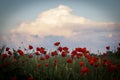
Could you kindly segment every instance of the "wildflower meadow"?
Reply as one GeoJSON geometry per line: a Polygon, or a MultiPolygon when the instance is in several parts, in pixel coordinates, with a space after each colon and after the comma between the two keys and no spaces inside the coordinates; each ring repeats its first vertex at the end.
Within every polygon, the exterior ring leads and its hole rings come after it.
{"type": "Polygon", "coordinates": [[[115,51],[111,51],[111,47],[109,46],[105,46],[106,50],[104,53],[100,54],[91,54],[91,52],[86,48],[77,47],[72,50],[71,50],[66,46],[61,46],[61,43],[59,42],[55,42],[54,44],[53,42],[54,48],[53,50],[49,50],[45,48],[40,46],[38,47],[33,47],[32,45],[28,45],[28,47],[23,49],[20,46],[18,49],[14,49],[6,46],[4,46],[1,48],[0,49],[0,80],[120,80],[120,42],[117,46],[116,44],[117,47],[115,51]]]}

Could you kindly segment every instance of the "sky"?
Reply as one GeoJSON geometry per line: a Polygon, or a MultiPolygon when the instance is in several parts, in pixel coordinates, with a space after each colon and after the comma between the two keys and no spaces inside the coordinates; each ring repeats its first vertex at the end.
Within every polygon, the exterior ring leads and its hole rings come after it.
{"type": "Polygon", "coordinates": [[[0,0],[0,46],[5,45],[15,48],[22,46],[26,47],[30,44],[31,44],[36,47],[37,46],[42,46],[48,48],[54,47],[53,44],[54,42],[59,41],[61,42],[61,46],[67,46],[72,49],[76,47],[87,47],[90,51],[96,53],[99,49],[102,53],[103,52],[105,51],[105,47],[109,45],[112,49],[113,50],[115,46],[117,46],[120,41],[120,11],[119,7],[120,3],[120,0],[0,0]],[[25,45],[21,45],[21,42],[25,43],[23,44],[25,45]]]}

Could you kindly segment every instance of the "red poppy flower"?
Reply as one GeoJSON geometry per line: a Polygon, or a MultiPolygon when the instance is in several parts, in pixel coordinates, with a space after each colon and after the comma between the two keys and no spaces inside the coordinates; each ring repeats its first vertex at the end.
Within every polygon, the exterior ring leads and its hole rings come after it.
{"type": "Polygon", "coordinates": [[[52,56],[58,55],[57,51],[54,51],[52,52],[51,53],[52,56]]]}
{"type": "Polygon", "coordinates": [[[29,54],[29,58],[32,58],[34,56],[31,54],[29,54]]]}
{"type": "Polygon", "coordinates": [[[65,52],[62,52],[62,57],[66,57],[67,56],[65,52]]]}
{"type": "Polygon", "coordinates": [[[54,55],[58,55],[57,51],[54,51],[54,55]]]}
{"type": "Polygon", "coordinates": [[[29,45],[29,49],[33,49],[33,46],[31,45],[29,45]]]}
{"type": "Polygon", "coordinates": [[[87,50],[86,53],[90,53],[91,52],[87,50]]]}
{"type": "Polygon", "coordinates": [[[2,59],[3,59],[7,58],[7,54],[2,54],[2,59]]]}
{"type": "Polygon", "coordinates": [[[110,48],[110,46],[106,46],[106,49],[109,50],[110,48]]]}
{"type": "Polygon", "coordinates": [[[46,54],[45,48],[41,47],[40,49],[40,53],[45,54],[46,54]]]}
{"type": "Polygon", "coordinates": [[[44,57],[40,57],[40,60],[45,60],[45,58],[44,57]]]}
{"type": "Polygon", "coordinates": [[[9,53],[7,54],[12,55],[12,52],[10,51],[7,52],[9,53]]]}
{"type": "Polygon", "coordinates": [[[92,60],[89,61],[90,65],[94,65],[92,64],[96,63],[92,60]]]}
{"type": "Polygon", "coordinates": [[[107,66],[111,66],[112,65],[112,61],[108,60],[110,61],[105,62],[107,63],[107,66]]]}
{"type": "Polygon", "coordinates": [[[103,59],[101,63],[102,66],[106,66],[106,61],[108,60],[104,59],[103,59]]]}
{"type": "Polygon", "coordinates": [[[81,54],[77,54],[76,57],[79,59],[81,56],[81,54]]]}
{"type": "Polygon", "coordinates": [[[107,62],[107,59],[105,58],[102,59],[104,60],[102,61],[107,62]]]}
{"type": "Polygon", "coordinates": [[[68,58],[67,61],[67,63],[72,63],[72,59],[70,58],[68,58]]]}
{"type": "Polygon", "coordinates": [[[32,76],[28,77],[28,79],[26,80],[34,80],[32,76]]]}
{"type": "Polygon", "coordinates": [[[45,48],[41,47],[40,48],[38,47],[37,46],[36,50],[43,54],[46,54],[45,48]]]}
{"type": "Polygon", "coordinates": [[[3,63],[2,66],[5,67],[9,65],[9,62],[7,61],[3,63]]]}
{"type": "Polygon", "coordinates": [[[82,51],[84,52],[82,53],[87,53],[87,49],[85,48],[84,47],[82,51]]]}
{"type": "Polygon", "coordinates": [[[57,63],[57,60],[54,60],[54,63],[57,63]]]}
{"type": "Polygon", "coordinates": [[[6,51],[9,51],[10,48],[8,47],[7,46],[6,51]]]}
{"type": "Polygon", "coordinates": [[[63,50],[66,52],[68,52],[68,47],[63,47],[63,50]]]}
{"type": "Polygon", "coordinates": [[[120,47],[117,47],[117,50],[120,51],[120,47]]]}
{"type": "Polygon", "coordinates": [[[36,51],[40,51],[40,48],[38,47],[37,46],[36,51]]]}
{"type": "Polygon", "coordinates": [[[47,53],[45,56],[46,59],[49,59],[50,57],[47,53]]]}
{"type": "Polygon", "coordinates": [[[110,65],[112,66],[108,66],[109,72],[113,73],[111,72],[113,72],[118,68],[117,65],[110,65]]]}
{"type": "Polygon", "coordinates": [[[92,58],[91,57],[89,53],[85,53],[84,56],[88,59],[92,58]]]}
{"type": "Polygon", "coordinates": [[[97,62],[94,66],[97,68],[99,65],[97,62]]]}
{"type": "Polygon", "coordinates": [[[86,48],[82,48],[78,47],[79,48],[75,48],[76,51],[84,53],[89,53],[89,52],[86,48]]]}
{"type": "Polygon", "coordinates": [[[38,64],[39,69],[41,66],[42,68],[42,64],[38,64]]]}
{"type": "Polygon", "coordinates": [[[53,66],[57,66],[57,60],[54,60],[53,64],[55,65],[53,66]]]}
{"type": "Polygon", "coordinates": [[[55,42],[54,44],[55,46],[59,46],[60,42],[55,42]]]}
{"type": "Polygon", "coordinates": [[[47,63],[44,65],[47,67],[49,67],[49,64],[47,63]]]}
{"type": "Polygon", "coordinates": [[[76,49],[75,51],[74,49],[71,53],[71,54],[76,55],[77,53],[76,49]]]}
{"type": "Polygon", "coordinates": [[[22,60],[22,63],[25,63],[25,60],[22,60]]]}
{"type": "Polygon", "coordinates": [[[82,75],[86,74],[84,73],[89,73],[89,68],[85,67],[82,67],[81,72],[82,75]]]}
{"type": "Polygon", "coordinates": [[[93,61],[96,62],[98,61],[98,57],[94,56],[93,57],[93,61]]]}
{"type": "Polygon", "coordinates": [[[75,55],[73,54],[71,54],[71,58],[73,59],[75,55]]]}
{"type": "Polygon", "coordinates": [[[19,48],[17,52],[22,56],[24,56],[24,52],[21,50],[19,48]]]}
{"type": "Polygon", "coordinates": [[[40,55],[39,52],[35,52],[35,53],[37,56],[40,55]]]}
{"type": "Polygon", "coordinates": [[[75,48],[76,51],[81,52],[83,51],[82,48],[77,47],[79,48],[75,48]]]}
{"type": "Polygon", "coordinates": [[[56,54],[53,52],[51,52],[51,55],[54,56],[56,54]]]}
{"type": "Polygon", "coordinates": [[[58,49],[61,53],[62,50],[62,47],[58,47],[58,49]]]}
{"type": "Polygon", "coordinates": [[[84,66],[84,62],[81,61],[79,64],[81,67],[84,66]]]}
{"type": "Polygon", "coordinates": [[[106,57],[108,55],[105,53],[103,53],[103,56],[106,57]]]}

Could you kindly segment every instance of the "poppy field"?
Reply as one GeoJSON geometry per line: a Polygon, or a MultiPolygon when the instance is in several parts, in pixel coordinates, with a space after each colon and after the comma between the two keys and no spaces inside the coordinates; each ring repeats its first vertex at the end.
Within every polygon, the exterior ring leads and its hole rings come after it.
{"type": "Polygon", "coordinates": [[[0,80],[120,80],[120,42],[117,46],[116,44],[117,47],[115,51],[111,51],[111,47],[109,46],[105,46],[106,50],[104,53],[97,55],[99,54],[91,54],[91,52],[86,48],[77,47],[72,50],[71,50],[66,46],[61,46],[61,43],[59,42],[55,42],[54,44],[53,42],[54,48],[55,49],[47,50],[46,48],[42,47],[33,47],[32,45],[28,45],[28,47],[24,49],[23,50],[20,46],[18,49],[14,49],[9,47],[2,46],[4,47],[0,48],[0,80]]]}

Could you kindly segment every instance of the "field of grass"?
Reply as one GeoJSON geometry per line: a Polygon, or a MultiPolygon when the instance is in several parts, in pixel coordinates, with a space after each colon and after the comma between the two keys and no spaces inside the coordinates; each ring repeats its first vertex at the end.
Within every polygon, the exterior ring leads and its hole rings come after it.
{"type": "Polygon", "coordinates": [[[86,48],[80,48],[80,47],[73,49],[75,50],[70,51],[68,47],[64,47],[60,46],[60,42],[54,42],[55,50],[47,51],[45,48],[41,47],[34,48],[32,45],[29,45],[28,48],[23,50],[20,48],[16,50],[8,47],[2,47],[0,50],[0,80],[120,80],[120,45],[119,43],[118,47],[115,52],[110,51],[110,46],[107,46],[106,48],[106,52],[100,55],[91,54],[86,48]]]}

